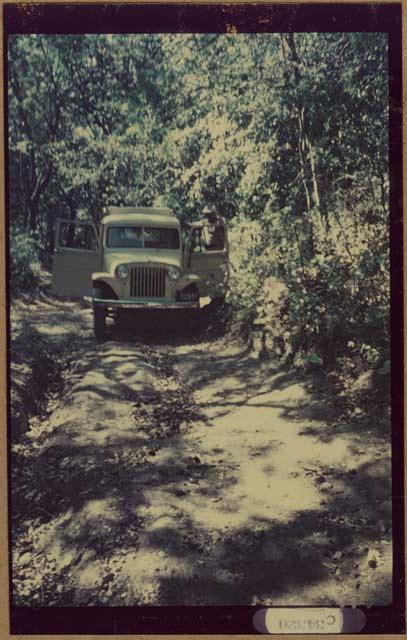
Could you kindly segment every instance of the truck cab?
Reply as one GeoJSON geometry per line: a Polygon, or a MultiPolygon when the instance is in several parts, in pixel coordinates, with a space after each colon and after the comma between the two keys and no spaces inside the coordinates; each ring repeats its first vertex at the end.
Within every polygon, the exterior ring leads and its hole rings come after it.
{"type": "Polygon", "coordinates": [[[115,316],[120,310],[155,309],[199,309],[201,297],[220,298],[224,296],[227,276],[228,250],[226,226],[223,220],[219,218],[217,224],[201,221],[184,228],[170,209],[146,207],[109,207],[98,228],[92,222],[77,222],[61,219],[57,220],[56,228],[51,293],[62,296],[92,296],[95,335],[97,339],[105,338],[106,316],[115,316]]]}

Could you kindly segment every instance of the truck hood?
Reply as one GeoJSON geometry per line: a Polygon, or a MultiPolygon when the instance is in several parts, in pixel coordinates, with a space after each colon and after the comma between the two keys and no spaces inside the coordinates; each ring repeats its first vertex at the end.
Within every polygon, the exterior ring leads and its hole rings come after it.
{"type": "Polygon", "coordinates": [[[106,272],[113,273],[119,264],[141,264],[145,265],[149,264],[154,265],[173,266],[181,268],[182,259],[180,254],[174,255],[174,251],[158,250],[160,251],[151,250],[151,252],[141,251],[138,255],[137,251],[127,252],[123,251],[117,252],[110,252],[104,255],[104,269],[106,272]]]}

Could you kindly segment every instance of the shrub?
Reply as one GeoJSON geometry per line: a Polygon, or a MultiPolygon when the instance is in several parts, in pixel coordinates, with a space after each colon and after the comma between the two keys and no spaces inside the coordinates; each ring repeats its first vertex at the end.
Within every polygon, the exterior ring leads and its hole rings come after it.
{"type": "Polygon", "coordinates": [[[12,229],[10,233],[10,272],[11,294],[14,297],[20,293],[34,289],[39,285],[41,273],[41,267],[39,257],[39,247],[38,242],[35,236],[27,232],[20,229],[12,229]]]}
{"type": "Polygon", "coordinates": [[[241,332],[246,333],[250,330],[256,318],[258,303],[261,298],[261,277],[259,267],[259,260],[262,254],[262,230],[259,222],[244,219],[233,224],[229,232],[230,250],[230,268],[229,289],[227,300],[231,305],[234,313],[234,318],[241,332]]]}
{"type": "Polygon", "coordinates": [[[364,226],[345,237],[341,227],[333,221],[329,229],[318,230],[315,221],[312,248],[307,245],[302,221],[297,227],[296,233],[292,232],[294,224],[285,211],[276,216],[279,222],[272,229],[266,215],[263,220],[255,221],[244,219],[235,222],[230,231],[231,269],[229,298],[239,327],[244,333],[256,329],[264,333],[277,354],[293,363],[322,365],[326,370],[342,368],[343,357],[353,359],[355,379],[365,371],[380,369],[389,356],[389,263],[387,229],[383,221],[364,226]]]}

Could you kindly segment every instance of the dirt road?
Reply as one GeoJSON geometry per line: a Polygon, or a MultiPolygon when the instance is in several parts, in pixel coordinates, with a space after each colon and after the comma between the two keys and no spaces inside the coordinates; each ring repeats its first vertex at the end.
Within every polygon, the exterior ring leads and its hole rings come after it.
{"type": "MultiPolygon", "coordinates": [[[[33,420],[28,434],[14,449],[14,586],[16,603],[29,605],[240,604],[388,604],[391,599],[390,439],[372,428],[361,432],[335,421],[334,408],[320,395],[317,381],[280,368],[277,362],[261,360],[242,344],[228,337],[191,334],[187,325],[151,325],[150,318],[135,332],[130,326],[114,329],[107,342],[98,346],[90,337],[90,310],[69,307],[81,326],[83,346],[40,420],[33,420]]],[[[65,307],[61,308],[57,325],[63,334],[65,307]]]]}

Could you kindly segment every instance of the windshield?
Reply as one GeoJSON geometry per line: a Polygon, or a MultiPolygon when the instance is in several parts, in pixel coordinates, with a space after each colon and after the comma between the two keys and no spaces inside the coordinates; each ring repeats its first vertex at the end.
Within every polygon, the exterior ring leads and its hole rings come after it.
{"type": "Polygon", "coordinates": [[[151,227],[144,227],[144,244],[145,248],[179,249],[179,233],[178,229],[171,229],[151,227]]]}
{"type": "Polygon", "coordinates": [[[144,227],[138,226],[120,226],[116,227],[109,227],[107,230],[106,245],[111,248],[140,248],[171,249],[176,250],[180,248],[179,233],[178,229],[172,228],[144,227]]]}

